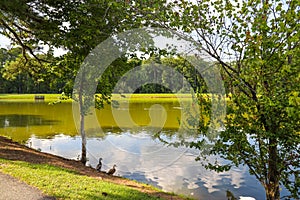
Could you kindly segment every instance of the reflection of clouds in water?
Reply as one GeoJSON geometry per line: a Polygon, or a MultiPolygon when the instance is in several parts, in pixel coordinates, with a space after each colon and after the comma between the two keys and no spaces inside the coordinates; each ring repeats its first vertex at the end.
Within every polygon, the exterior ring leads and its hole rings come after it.
{"type": "Polygon", "coordinates": [[[79,154],[80,156],[81,154],[81,138],[79,137],[74,137],[66,136],[62,134],[58,135],[57,135],[50,139],[41,139],[34,136],[31,137],[27,142],[29,147],[31,146],[32,148],[37,149],[41,149],[42,152],[50,153],[70,159],[77,159],[79,154]]]}
{"type": "Polygon", "coordinates": [[[88,149],[95,149],[98,151],[89,151],[91,158],[90,160],[93,166],[95,165],[99,157],[103,157],[103,163],[109,166],[115,164],[114,162],[120,162],[116,163],[120,172],[133,171],[141,171],[145,172],[156,171],[161,170],[173,164],[187,149],[181,148],[177,148],[164,146],[156,141],[153,141],[149,135],[146,140],[144,135],[142,140],[137,139],[140,137],[132,137],[127,134],[121,135],[108,135],[104,141],[100,140],[88,140],[88,149]],[[172,151],[169,149],[172,148],[172,151]]]}
{"type": "MultiPolygon", "coordinates": [[[[258,196],[263,195],[263,190],[257,183],[254,178],[250,178],[246,167],[242,167],[234,169],[228,172],[218,173],[206,170],[199,162],[194,162],[198,151],[191,149],[170,147],[165,146],[145,133],[132,136],[129,132],[123,135],[111,134],[107,135],[105,139],[95,138],[88,138],[87,143],[87,147],[89,160],[92,167],[97,166],[99,157],[103,158],[103,166],[102,170],[106,171],[111,168],[113,164],[117,164],[117,170],[116,175],[118,175],[148,183],[169,192],[183,193],[187,195],[193,194],[194,198],[209,199],[225,199],[226,190],[231,190],[236,196],[258,196]],[[250,194],[259,192],[255,195],[250,194]]],[[[42,151],[63,156],[67,158],[77,159],[77,155],[81,153],[81,138],[58,135],[51,139],[46,140],[33,137],[31,139],[33,148],[41,148],[42,151]],[[48,146],[52,147],[51,151],[48,146]]]]}
{"type": "Polygon", "coordinates": [[[192,181],[191,183],[188,179],[187,184],[188,182],[187,188],[190,189],[190,190],[199,188],[199,185],[197,185],[197,182],[192,181]]]}
{"type": "Polygon", "coordinates": [[[131,155],[126,152],[116,148],[109,142],[100,140],[100,141],[95,139],[91,140],[89,138],[88,143],[88,150],[90,162],[92,166],[96,166],[98,164],[98,160],[100,157],[103,158],[102,165],[103,163],[103,167],[102,169],[106,171],[112,167],[115,163],[117,166],[117,171],[116,175],[122,171],[127,171],[133,167],[132,169],[136,169],[133,165],[134,161],[131,161],[134,159],[133,154],[131,155]]]}
{"type": "Polygon", "coordinates": [[[179,192],[190,190],[188,194],[195,193],[198,189],[201,195],[210,198],[213,196],[225,197],[225,193],[228,188],[239,188],[243,186],[244,182],[243,176],[247,169],[245,168],[232,170],[228,172],[219,173],[206,170],[199,162],[195,162],[195,158],[197,154],[196,150],[181,148],[168,147],[163,145],[155,140],[153,140],[143,132],[142,136],[138,134],[133,136],[129,133],[118,135],[112,134],[107,136],[105,140],[88,139],[88,148],[93,152],[90,152],[90,158],[92,166],[96,166],[99,157],[102,157],[104,166],[103,170],[107,171],[113,164],[117,164],[117,174],[122,176],[151,184],[161,188],[166,191],[179,192]],[[217,192],[222,194],[217,194],[217,192]]]}
{"type": "Polygon", "coordinates": [[[201,175],[200,180],[204,182],[205,183],[204,185],[208,190],[209,194],[210,193],[217,191],[220,191],[220,188],[217,188],[215,187],[222,184],[226,185],[230,185],[237,189],[243,186],[244,184],[244,180],[245,172],[247,172],[247,170],[244,166],[242,169],[242,170],[235,171],[237,170],[231,170],[228,172],[223,172],[217,173],[213,171],[208,171],[204,174],[201,175]]]}
{"type": "Polygon", "coordinates": [[[140,161],[143,168],[141,170],[145,171],[146,172],[151,172],[162,171],[166,169],[173,168],[176,162],[183,154],[186,150],[187,149],[180,148],[168,147],[160,148],[161,144],[154,144],[146,146],[142,146],[141,151],[140,161]],[[154,151],[151,149],[161,149],[158,151],[154,151]],[[149,166],[151,166],[151,169],[149,169],[149,166]],[[152,150],[152,153],[148,153],[151,152],[152,150]]]}
{"type": "MultiPolygon", "coordinates": [[[[157,171],[146,173],[146,177],[153,180],[155,176],[156,177],[160,177],[158,179],[158,185],[163,189],[167,191],[172,191],[177,192],[175,191],[180,190],[185,183],[188,183],[188,187],[196,187],[194,182],[193,179],[196,181],[196,178],[191,178],[196,176],[197,172],[198,171],[194,169],[198,167],[192,163],[196,163],[195,162],[193,157],[183,155],[177,160],[167,167],[157,171]],[[184,177],[188,177],[186,179],[182,178],[184,177]]],[[[173,149],[169,151],[169,157],[178,156],[178,155],[173,149]]],[[[152,162],[154,162],[161,163],[159,162],[164,162],[164,158],[160,158],[160,159],[152,162]]]]}
{"type": "MultiPolygon", "coordinates": [[[[204,173],[199,176],[199,180],[203,181],[204,182],[204,186],[207,188],[209,193],[211,193],[223,190],[224,188],[220,187],[216,187],[222,185],[224,186],[227,185],[232,187],[236,189],[238,189],[244,186],[245,186],[245,181],[244,177],[245,177],[247,172],[247,168],[245,166],[241,166],[238,168],[234,167],[229,171],[222,172],[216,173],[218,172],[203,169],[204,173]]],[[[214,163],[212,162],[217,158],[212,156],[208,158],[210,163],[214,163]]],[[[221,162],[226,162],[225,160],[221,160],[217,159],[221,162]]]]}
{"type": "Polygon", "coordinates": [[[240,199],[238,200],[257,200],[255,198],[249,197],[240,196],[240,199]]]}
{"type": "Polygon", "coordinates": [[[206,173],[201,176],[203,177],[199,177],[201,178],[199,179],[205,183],[204,186],[207,188],[209,193],[216,192],[214,191],[218,191],[220,190],[214,187],[215,186],[216,186],[218,182],[220,182],[222,178],[221,176],[221,172],[220,174],[209,172],[206,173]]]}
{"type": "Polygon", "coordinates": [[[229,174],[232,181],[231,180],[231,184],[235,187],[233,188],[240,188],[245,181],[244,178],[245,173],[247,173],[247,169],[248,168],[244,167],[239,168],[241,169],[235,168],[232,169],[230,174],[229,174]]]}
{"type": "MultiPolygon", "coordinates": [[[[119,151],[124,151],[130,154],[136,154],[140,155],[141,154],[140,150],[145,146],[149,146],[153,147],[153,141],[149,140],[149,134],[147,138],[144,132],[140,137],[138,133],[138,135],[132,135],[127,132],[127,133],[121,135],[115,136],[117,135],[111,135],[107,136],[106,141],[110,142],[113,147],[114,145],[114,148],[121,150],[119,151]]],[[[159,151],[164,148],[164,146],[156,144],[156,148],[149,148],[149,151],[145,152],[142,153],[144,154],[151,154],[155,152],[159,151]]]]}

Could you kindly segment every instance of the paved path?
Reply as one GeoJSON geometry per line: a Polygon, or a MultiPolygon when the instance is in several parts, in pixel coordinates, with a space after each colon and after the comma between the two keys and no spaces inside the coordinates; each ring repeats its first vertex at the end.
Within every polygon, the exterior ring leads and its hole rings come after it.
{"type": "Polygon", "coordinates": [[[0,174],[0,200],[56,200],[54,199],[56,198],[43,195],[42,192],[35,188],[30,186],[25,183],[18,180],[8,175],[1,173],[0,174]]]}

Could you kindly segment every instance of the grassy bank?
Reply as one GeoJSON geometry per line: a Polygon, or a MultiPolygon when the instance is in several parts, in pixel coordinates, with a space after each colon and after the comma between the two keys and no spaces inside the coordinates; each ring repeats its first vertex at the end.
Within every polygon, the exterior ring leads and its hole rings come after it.
{"type": "Polygon", "coordinates": [[[173,103],[177,102],[176,103],[183,101],[190,101],[192,97],[191,94],[147,94],[121,94],[123,95],[117,94],[113,94],[112,96],[112,100],[122,101],[123,100],[127,100],[131,103],[173,103]]]}
{"type": "Polygon", "coordinates": [[[17,101],[30,102],[34,102],[35,100],[35,96],[43,96],[45,97],[44,101],[46,102],[50,102],[60,100],[61,96],[61,94],[0,94],[0,101],[17,101]]]}
{"type": "MultiPolygon", "coordinates": [[[[154,103],[159,102],[168,103],[190,100],[192,98],[190,94],[176,94],[178,95],[172,94],[112,94],[112,100],[121,101],[128,101],[132,103],[154,103]]],[[[0,94],[0,101],[18,101],[29,102],[33,102],[35,101],[35,97],[36,95],[43,96],[45,97],[44,101],[47,102],[51,102],[60,101],[62,96],[60,95],[62,94],[0,94]]],[[[71,98],[70,100],[66,100],[71,102],[71,98]]]]}
{"type": "Polygon", "coordinates": [[[32,149],[4,137],[0,137],[0,172],[5,173],[17,178],[30,185],[34,186],[44,192],[45,195],[53,196],[59,199],[112,199],[128,200],[143,199],[149,200],[155,199],[178,200],[188,199],[188,198],[165,192],[151,186],[117,176],[110,176],[103,172],[99,173],[93,168],[84,166],[81,162],[64,158],[32,149]]]}
{"type": "Polygon", "coordinates": [[[59,167],[52,166],[47,164],[30,164],[26,162],[5,160],[6,159],[0,159],[0,171],[11,175],[29,184],[38,188],[46,194],[49,195],[54,196],[60,199],[109,199],[113,200],[120,199],[133,199],[131,200],[139,199],[152,200],[157,198],[141,192],[130,188],[123,185],[118,185],[113,183],[90,177],[81,175],[73,171],[64,169],[59,167]]]}

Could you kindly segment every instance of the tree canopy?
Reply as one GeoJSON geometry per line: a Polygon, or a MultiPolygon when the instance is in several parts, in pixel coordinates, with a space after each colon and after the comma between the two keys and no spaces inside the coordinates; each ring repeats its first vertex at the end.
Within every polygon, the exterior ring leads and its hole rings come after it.
{"type": "MultiPolygon", "coordinates": [[[[203,51],[207,52],[220,66],[230,99],[225,124],[225,131],[221,132],[220,137],[210,153],[221,155],[221,157],[231,161],[229,165],[210,163],[205,166],[220,171],[227,169],[231,166],[243,164],[248,166],[251,174],[255,175],[265,188],[267,199],[279,199],[280,185],[284,185],[290,191],[293,198],[299,198],[300,141],[299,118],[300,95],[299,90],[299,44],[300,6],[299,1],[290,1],[286,2],[276,1],[205,1],[190,3],[183,0],[168,3],[168,9],[163,12],[157,12],[156,18],[165,26],[195,41],[203,51]]],[[[192,146],[201,150],[201,141],[190,144],[192,146]]]]}

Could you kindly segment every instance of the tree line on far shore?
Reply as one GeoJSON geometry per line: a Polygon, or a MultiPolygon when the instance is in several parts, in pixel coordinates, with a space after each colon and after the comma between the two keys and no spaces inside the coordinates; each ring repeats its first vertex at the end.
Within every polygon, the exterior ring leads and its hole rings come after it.
{"type": "MultiPolygon", "coordinates": [[[[192,90],[205,92],[207,91],[205,83],[201,76],[189,62],[177,56],[162,57],[159,55],[146,59],[140,59],[136,58],[130,59],[125,58],[116,60],[105,72],[102,76],[97,88],[97,92],[104,92],[111,93],[118,82],[118,87],[116,93],[186,93],[192,90]],[[145,77],[154,77],[156,83],[142,84],[145,77]],[[138,73],[133,73],[128,76],[124,76],[126,72],[140,66],[138,73]],[[175,71],[165,71],[163,68],[155,65],[171,67],[175,71]],[[131,82],[141,83],[138,88],[132,88],[131,82]],[[154,68],[150,72],[145,68],[150,66],[154,68]]],[[[0,48],[0,79],[1,83],[0,88],[0,93],[16,93],[20,94],[41,93],[68,93],[72,92],[73,83],[76,74],[73,73],[64,61],[64,57],[54,57],[52,53],[36,55],[42,59],[46,59],[50,62],[45,62],[41,63],[34,58],[28,58],[27,60],[23,57],[21,48],[12,48],[10,49],[0,48]]]]}

